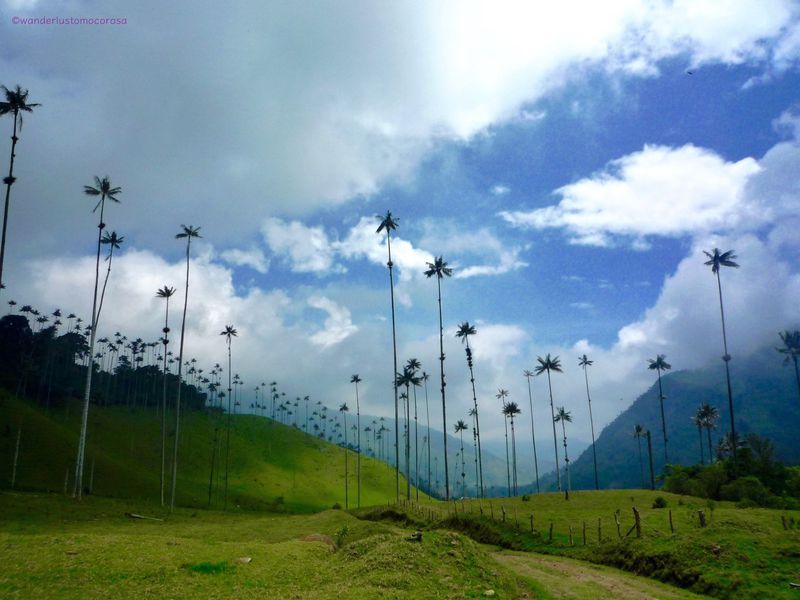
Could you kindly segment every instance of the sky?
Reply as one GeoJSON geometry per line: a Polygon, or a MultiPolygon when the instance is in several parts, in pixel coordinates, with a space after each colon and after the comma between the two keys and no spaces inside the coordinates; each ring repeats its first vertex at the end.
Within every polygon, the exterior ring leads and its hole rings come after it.
{"type": "MultiPolygon", "coordinates": [[[[561,359],[564,373],[553,376],[554,403],[573,412],[569,436],[590,439],[585,380],[577,359],[585,352],[594,362],[588,373],[597,428],[612,420],[655,381],[646,359],[665,353],[674,370],[701,366],[722,356],[717,285],[702,251],[734,249],[741,267],[721,273],[733,374],[739,361],[800,320],[800,3],[782,0],[649,0],[530,2],[237,2],[233,3],[0,0],[0,84],[25,87],[41,106],[25,118],[17,149],[2,300],[90,315],[97,217],[82,187],[107,174],[123,191],[105,215],[108,228],[125,237],[113,267],[99,333],[158,339],[165,304],[154,292],[166,284],[183,291],[185,245],[174,238],[182,224],[201,226],[202,239],[193,247],[185,352],[208,369],[226,360],[224,326],[234,325],[233,369],[245,381],[244,391],[274,379],[289,397],[308,395],[331,406],[355,400],[350,375],[359,373],[362,411],[377,415],[393,414],[391,321],[386,242],[374,216],[390,210],[400,221],[392,240],[397,310],[398,359],[418,358],[430,377],[432,423],[440,427],[437,282],[425,276],[426,263],[441,255],[455,271],[442,283],[448,425],[466,416],[472,401],[463,346],[453,334],[464,320],[474,324],[475,375],[484,441],[499,448],[504,427],[496,392],[504,387],[529,417],[525,371],[548,353],[561,359]],[[124,24],[27,24],[26,18],[119,18],[124,24]]],[[[532,381],[537,437],[549,435],[547,384],[541,376],[532,381]]],[[[0,144],[0,165],[8,161],[9,141],[0,144]]],[[[11,120],[1,120],[0,136],[10,135],[11,120]]]]}

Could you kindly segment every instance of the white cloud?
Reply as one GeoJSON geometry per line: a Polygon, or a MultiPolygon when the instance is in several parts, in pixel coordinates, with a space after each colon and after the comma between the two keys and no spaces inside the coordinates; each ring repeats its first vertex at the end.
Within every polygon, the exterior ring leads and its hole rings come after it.
{"type": "Polygon", "coordinates": [[[310,338],[313,343],[325,349],[338,344],[354,333],[359,329],[352,323],[350,311],[327,298],[322,296],[313,296],[308,299],[309,306],[326,312],[328,316],[325,321],[323,329],[313,334],[310,338]]]}
{"type": "Polygon", "coordinates": [[[220,256],[226,263],[237,266],[244,266],[249,267],[262,274],[266,273],[269,268],[269,262],[266,258],[261,250],[252,246],[249,250],[235,249],[230,249],[222,252],[220,256]]]}
{"type": "Polygon", "coordinates": [[[618,238],[625,238],[637,249],[647,249],[646,237],[692,235],[712,231],[724,231],[740,226],[751,226],[763,223],[766,217],[763,206],[745,194],[746,183],[762,169],[754,159],[746,158],[734,163],[727,162],[713,152],[691,145],[678,148],[647,146],[642,150],[613,161],[601,172],[555,190],[562,199],[557,205],[529,211],[500,212],[501,217],[514,226],[537,229],[562,228],[569,232],[572,242],[585,245],[606,246],[614,244],[618,238]]]}
{"type": "Polygon", "coordinates": [[[492,195],[498,196],[502,196],[507,194],[510,192],[510,188],[506,186],[501,184],[497,184],[492,187],[490,191],[491,191],[492,195]]]}
{"type": "Polygon", "coordinates": [[[292,271],[301,273],[306,272],[321,274],[344,271],[341,266],[334,263],[334,249],[326,233],[322,227],[309,227],[297,221],[286,222],[277,218],[270,218],[265,221],[262,227],[262,232],[265,240],[271,251],[288,262],[292,271]]]}

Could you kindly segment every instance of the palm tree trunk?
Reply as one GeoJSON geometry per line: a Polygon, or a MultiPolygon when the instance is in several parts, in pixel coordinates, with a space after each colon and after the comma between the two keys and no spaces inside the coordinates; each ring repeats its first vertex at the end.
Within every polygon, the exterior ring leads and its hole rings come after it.
{"type": "Polygon", "coordinates": [[[797,386],[798,390],[798,396],[800,399],[800,370],[798,370],[798,363],[797,356],[792,356],[792,360],[793,360],[797,386]]]}
{"type": "Polygon", "coordinates": [[[440,333],[440,371],[441,391],[443,415],[443,431],[444,453],[445,491],[445,500],[449,500],[449,478],[448,463],[447,440],[446,411],[444,364],[445,356],[443,350],[443,324],[442,313],[441,290],[441,277],[437,274],[438,302],[440,333]]]}
{"type": "Polygon", "coordinates": [[[570,478],[569,465],[569,461],[567,447],[567,441],[565,429],[565,419],[561,419],[562,424],[563,442],[564,447],[565,467],[567,482],[565,493],[565,499],[569,501],[569,496],[571,485],[570,478]]]}
{"type": "Polygon", "coordinates": [[[186,282],[184,302],[179,350],[177,374],[176,419],[172,470],[172,479],[170,511],[174,510],[176,490],[179,440],[180,424],[181,402],[182,372],[185,331],[185,326],[188,300],[190,258],[190,250],[191,236],[187,236],[186,264],[186,282]]]}
{"type": "Polygon", "coordinates": [[[647,434],[647,442],[648,454],[650,477],[650,484],[651,490],[655,490],[655,482],[653,462],[652,443],[652,437],[650,432],[648,429],[647,434]]]}
{"type": "Polygon", "coordinates": [[[702,430],[702,425],[698,423],[699,445],[700,445],[701,465],[704,465],[704,451],[703,447],[702,430]]]}
{"type": "Polygon", "coordinates": [[[512,454],[513,476],[513,481],[514,495],[516,496],[518,493],[517,466],[516,454],[515,445],[515,430],[513,416],[511,418],[512,448],[512,454]]]}
{"type": "Polygon", "coordinates": [[[588,407],[589,408],[591,432],[592,436],[592,444],[593,456],[594,470],[595,486],[596,490],[599,490],[599,483],[597,466],[596,453],[595,433],[594,431],[592,409],[591,401],[588,382],[588,371],[585,365],[584,367],[584,371],[587,395],[588,407]]]}
{"type": "MultiPolygon", "coordinates": [[[[432,489],[431,484],[431,447],[430,424],[430,418],[428,397],[427,378],[424,383],[425,387],[426,410],[427,420],[427,483],[428,493],[430,493],[432,489]]],[[[799,388],[800,390],[800,383],[799,388]]]]}
{"type": "Polygon", "coordinates": [[[641,445],[641,436],[637,436],[637,441],[639,457],[640,469],[640,482],[641,488],[645,487],[644,477],[643,462],[642,450],[641,445]]]}
{"type": "Polygon", "coordinates": [[[14,116],[11,151],[10,157],[9,174],[4,180],[6,187],[2,232],[2,239],[0,242],[0,284],[2,284],[2,280],[7,232],[8,215],[9,209],[11,187],[15,181],[13,174],[13,170],[15,157],[15,150],[18,139],[17,134],[18,111],[15,111],[14,116]]]}
{"type": "Polygon", "coordinates": [[[100,204],[100,221],[98,227],[97,249],[96,256],[96,268],[92,312],[92,322],[90,336],[89,355],[81,420],[81,426],[76,461],[73,497],[82,498],[82,485],[84,461],[88,423],[88,417],[91,392],[92,375],[94,368],[94,351],[97,329],[97,307],[99,280],[99,267],[102,232],[105,226],[103,222],[105,194],[102,194],[100,204]]]}
{"type": "Polygon", "coordinates": [[[537,491],[537,493],[540,493],[540,489],[538,467],[538,461],[535,441],[534,422],[532,399],[532,394],[530,381],[530,377],[527,377],[529,396],[529,402],[531,418],[531,429],[534,460],[535,476],[537,491]]]}
{"type": "Polygon", "coordinates": [[[406,491],[407,500],[411,499],[411,483],[410,460],[410,387],[407,383],[406,388],[405,411],[405,446],[404,450],[405,454],[406,491]]]}
{"type": "Polygon", "coordinates": [[[361,480],[360,476],[361,458],[361,449],[360,442],[361,438],[360,417],[360,407],[358,389],[358,385],[356,381],[357,418],[357,494],[357,507],[360,508],[361,492],[361,480]]]}
{"type": "Polygon", "coordinates": [[[707,426],[707,440],[708,444],[709,462],[710,464],[713,463],[713,454],[711,436],[711,425],[707,426]]]}
{"type": "Polygon", "coordinates": [[[475,422],[477,441],[477,450],[480,486],[480,497],[483,497],[484,493],[484,489],[482,467],[482,454],[480,440],[480,434],[479,417],[476,394],[475,383],[472,361],[470,360],[471,356],[471,349],[469,345],[468,336],[465,336],[466,342],[466,350],[468,357],[468,363],[470,374],[470,380],[472,388],[474,408],[475,410],[475,422]]]}
{"type": "Polygon", "coordinates": [[[660,369],[658,371],[659,396],[660,408],[662,424],[662,428],[664,443],[665,467],[668,463],[668,454],[667,447],[668,441],[666,427],[664,408],[663,402],[664,398],[662,388],[660,369]]]}
{"type": "Polygon", "coordinates": [[[168,315],[169,299],[167,299],[165,322],[163,360],[163,373],[162,394],[161,417],[161,461],[160,488],[161,506],[165,506],[165,482],[166,460],[166,416],[167,394],[167,341],[168,315]]]}
{"type": "Polygon", "coordinates": [[[506,415],[504,415],[505,435],[506,462],[507,466],[507,483],[508,497],[511,497],[511,485],[510,462],[509,450],[508,437],[508,419],[506,415]]]}
{"type": "Polygon", "coordinates": [[[557,484],[557,488],[560,493],[561,489],[560,470],[557,448],[557,438],[555,422],[555,417],[551,381],[550,374],[550,370],[547,368],[548,383],[551,412],[551,420],[553,428],[554,440],[554,447],[556,470],[557,484]]]}
{"type": "Polygon", "coordinates": [[[473,440],[474,444],[475,464],[476,488],[476,498],[482,498],[482,492],[480,488],[479,465],[478,453],[477,436],[477,431],[476,426],[473,426],[473,440]]]}
{"type": "Polygon", "coordinates": [[[415,470],[414,475],[416,500],[419,504],[419,459],[418,436],[418,412],[417,407],[416,384],[415,384],[413,393],[414,397],[414,416],[415,438],[414,446],[415,460],[415,470]]]}
{"type": "Polygon", "coordinates": [[[460,432],[461,457],[462,469],[461,467],[462,490],[462,498],[466,496],[465,489],[465,463],[464,458],[463,435],[463,428],[460,432]]]}
{"type": "Polygon", "coordinates": [[[348,465],[347,442],[347,435],[346,414],[343,413],[344,427],[344,443],[345,465],[345,510],[348,510],[349,506],[348,505],[349,501],[348,492],[348,465]]]}
{"type": "Polygon", "coordinates": [[[400,467],[399,456],[399,405],[396,379],[397,375],[397,354],[396,331],[395,308],[393,286],[393,264],[391,256],[391,236],[390,231],[387,227],[387,237],[388,259],[387,265],[389,270],[392,323],[393,357],[393,373],[392,377],[394,392],[395,434],[395,464],[396,486],[396,499],[399,500],[400,494],[399,471],[400,467]]]}
{"type": "Polygon", "coordinates": [[[228,341],[228,356],[229,360],[228,379],[228,396],[227,394],[228,405],[226,419],[226,447],[225,466],[224,489],[224,497],[223,510],[227,510],[228,491],[229,471],[230,445],[231,417],[232,404],[231,362],[231,349],[230,338],[228,341]]]}
{"type": "Polygon", "coordinates": [[[212,455],[210,473],[208,493],[208,507],[211,508],[212,498],[212,493],[214,477],[214,473],[216,460],[217,447],[218,433],[219,429],[215,423],[214,431],[214,435],[212,447],[212,455]]]}
{"type": "Polygon", "coordinates": [[[11,489],[15,489],[16,482],[18,462],[21,437],[21,427],[22,423],[20,422],[18,426],[18,430],[16,438],[12,469],[12,473],[10,485],[11,489]]]}
{"type": "Polygon", "coordinates": [[[724,352],[723,360],[725,364],[727,391],[729,407],[731,436],[733,442],[732,447],[734,469],[736,464],[737,452],[736,448],[737,444],[737,439],[735,429],[734,409],[730,376],[729,363],[731,358],[728,352],[724,313],[723,300],[719,268],[716,273],[717,278],[723,338],[724,352]]]}

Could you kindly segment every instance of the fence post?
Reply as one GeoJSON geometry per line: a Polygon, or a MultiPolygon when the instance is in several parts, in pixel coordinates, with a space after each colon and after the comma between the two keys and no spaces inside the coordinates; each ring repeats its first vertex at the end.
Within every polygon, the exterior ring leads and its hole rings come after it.
{"type": "Polygon", "coordinates": [[[621,526],[619,516],[620,512],[619,509],[615,511],[614,516],[615,521],[619,539],[622,539],[621,530],[621,526]]]}
{"type": "Polygon", "coordinates": [[[640,513],[636,507],[632,507],[635,522],[634,525],[636,532],[637,539],[641,537],[641,530],[640,513]]]}
{"type": "Polygon", "coordinates": [[[585,546],[587,545],[586,528],[586,521],[583,521],[583,532],[582,530],[583,538],[583,545],[585,546]]]}
{"type": "Polygon", "coordinates": [[[602,541],[602,520],[599,516],[598,521],[598,543],[599,545],[602,541]]]}
{"type": "Polygon", "coordinates": [[[502,506],[501,505],[502,517],[502,522],[505,523],[506,519],[506,512],[504,507],[502,506]]]}
{"type": "Polygon", "coordinates": [[[551,520],[549,527],[549,542],[552,542],[553,538],[553,523],[551,520]]]}
{"type": "Polygon", "coordinates": [[[700,527],[702,528],[706,527],[706,520],[705,511],[703,510],[699,510],[698,513],[700,527]]]}
{"type": "Polygon", "coordinates": [[[532,513],[530,516],[530,530],[532,534],[534,531],[534,516],[532,513]]]}
{"type": "Polygon", "coordinates": [[[570,546],[574,546],[573,539],[573,531],[571,523],[568,527],[569,537],[569,544],[570,546]]]}
{"type": "Polygon", "coordinates": [[[669,524],[671,532],[672,533],[674,534],[674,529],[672,513],[671,508],[669,511],[669,524]]]}

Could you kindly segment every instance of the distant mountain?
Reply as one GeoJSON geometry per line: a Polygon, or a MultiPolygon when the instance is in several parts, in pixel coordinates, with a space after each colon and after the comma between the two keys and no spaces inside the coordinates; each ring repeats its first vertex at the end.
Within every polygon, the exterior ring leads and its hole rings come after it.
{"type": "MultiPolygon", "coordinates": [[[[782,356],[772,348],[766,348],[744,359],[733,359],[730,364],[737,435],[742,436],[751,432],[770,439],[775,446],[777,457],[787,464],[800,464],[800,446],[797,442],[797,433],[800,428],[800,405],[793,369],[783,364],[782,356]]],[[[685,465],[700,463],[700,454],[698,432],[691,419],[700,404],[708,403],[716,407],[720,414],[712,439],[713,446],[729,429],[729,416],[724,367],[720,360],[718,364],[694,370],[670,372],[662,376],[670,462],[685,465]]],[[[597,456],[600,485],[605,488],[627,488],[640,486],[639,458],[636,439],[632,435],[636,423],[651,431],[655,472],[660,474],[664,465],[664,449],[655,372],[654,385],[604,429],[597,439],[597,456]]],[[[571,463],[571,479],[574,489],[589,489],[594,487],[591,446],[571,463]]],[[[646,480],[648,476],[646,442],[642,440],[646,480]]],[[[708,457],[707,444],[704,448],[706,461],[708,457]]]]}

